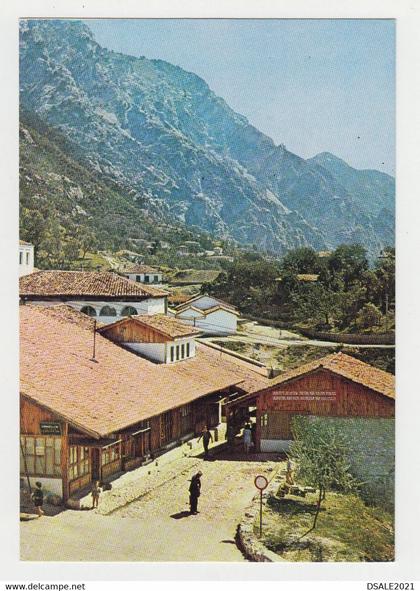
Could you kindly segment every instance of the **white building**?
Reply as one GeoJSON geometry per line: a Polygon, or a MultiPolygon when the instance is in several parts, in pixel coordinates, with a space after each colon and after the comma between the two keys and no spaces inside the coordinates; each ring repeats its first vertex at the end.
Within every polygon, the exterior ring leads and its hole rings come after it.
{"type": "Polygon", "coordinates": [[[115,322],[119,317],[141,314],[151,315],[156,314],[166,314],[167,308],[167,292],[156,288],[133,282],[112,272],[56,271],[39,271],[20,278],[20,299],[22,303],[27,302],[47,306],[65,303],[77,310],[97,319],[104,324],[115,322]]]}
{"type": "Polygon", "coordinates": [[[19,244],[19,277],[21,277],[32,273],[34,269],[34,246],[31,244],[20,239],[19,244]]]}
{"type": "Polygon", "coordinates": [[[235,307],[214,297],[206,295],[199,295],[176,307],[171,313],[174,317],[194,326],[201,329],[205,335],[218,335],[222,336],[236,333],[237,329],[237,321],[239,314],[235,307]]]}
{"type": "Polygon", "coordinates": [[[159,314],[152,316],[139,315],[125,318],[99,328],[99,332],[105,336],[154,362],[168,364],[172,364],[196,357],[196,346],[195,337],[201,335],[201,331],[174,318],[159,314]]]}
{"type": "Polygon", "coordinates": [[[163,281],[163,274],[158,270],[154,268],[150,267],[146,265],[138,265],[124,272],[123,271],[123,275],[132,281],[149,285],[161,285],[163,281]]]}

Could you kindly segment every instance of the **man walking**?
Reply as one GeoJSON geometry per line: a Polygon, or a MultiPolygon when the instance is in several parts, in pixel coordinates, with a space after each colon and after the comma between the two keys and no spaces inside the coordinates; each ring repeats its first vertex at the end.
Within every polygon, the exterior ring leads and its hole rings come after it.
{"type": "Polygon", "coordinates": [[[190,497],[190,513],[196,515],[198,512],[198,499],[201,493],[201,479],[202,473],[200,470],[198,473],[193,476],[191,480],[189,489],[190,497]]]}
{"type": "Polygon", "coordinates": [[[244,450],[246,454],[248,454],[250,450],[252,439],[252,434],[250,425],[247,423],[244,428],[243,434],[243,438],[244,450]]]}
{"type": "Polygon", "coordinates": [[[210,441],[213,442],[213,438],[210,431],[208,430],[207,426],[204,426],[203,430],[198,440],[198,443],[202,437],[203,441],[204,453],[204,458],[207,459],[209,455],[209,445],[210,441]]]}
{"type": "Polygon", "coordinates": [[[36,487],[33,493],[32,494],[32,498],[33,502],[38,514],[38,518],[44,515],[43,506],[44,496],[42,488],[42,483],[40,482],[36,482],[36,487]]]}

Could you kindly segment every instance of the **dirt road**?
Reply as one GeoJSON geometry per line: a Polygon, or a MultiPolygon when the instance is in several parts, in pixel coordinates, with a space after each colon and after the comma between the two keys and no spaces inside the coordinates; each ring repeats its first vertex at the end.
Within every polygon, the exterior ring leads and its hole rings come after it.
{"type": "MultiPolygon", "coordinates": [[[[218,455],[215,460],[197,462],[197,458],[184,458],[182,474],[161,484],[138,499],[108,515],[103,515],[96,511],[65,511],[55,516],[21,523],[21,560],[96,561],[241,561],[245,560],[235,542],[237,524],[255,492],[254,479],[256,474],[261,473],[271,477],[273,469],[279,465],[272,461],[265,461],[257,457],[252,461],[231,461],[228,456],[218,455]],[[190,515],[188,511],[188,493],[189,479],[199,468],[202,472],[202,494],[199,501],[199,515],[190,515]],[[190,467],[186,466],[185,461],[191,461],[190,467]]],[[[173,463],[166,468],[173,471],[173,463]]]]}

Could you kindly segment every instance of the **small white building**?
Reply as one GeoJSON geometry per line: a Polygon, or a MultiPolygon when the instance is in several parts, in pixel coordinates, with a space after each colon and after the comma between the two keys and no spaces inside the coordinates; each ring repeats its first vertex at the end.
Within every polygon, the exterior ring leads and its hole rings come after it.
{"type": "Polygon", "coordinates": [[[123,272],[124,276],[132,281],[149,285],[161,285],[163,281],[163,276],[162,272],[152,267],[145,265],[138,265],[128,270],[123,272]]]}
{"type": "Polygon", "coordinates": [[[224,336],[236,333],[239,314],[235,307],[214,297],[206,295],[199,295],[178,306],[171,312],[174,317],[201,329],[205,335],[217,335],[224,336]]]}
{"type": "Polygon", "coordinates": [[[33,273],[34,269],[34,246],[30,243],[20,240],[19,243],[19,277],[21,277],[33,273]]]}
{"type": "Polygon", "coordinates": [[[97,319],[101,323],[113,323],[120,317],[141,314],[151,315],[156,314],[167,314],[167,292],[157,288],[136,283],[111,272],[59,271],[51,270],[49,271],[39,271],[20,278],[20,299],[22,303],[27,302],[47,306],[65,303],[79,311],[97,319]]]}
{"type": "Polygon", "coordinates": [[[159,314],[153,316],[137,315],[122,319],[97,329],[102,335],[145,357],[151,361],[167,364],[173,364],[196,357],[196,346],[195,337],[202,335],[201,331],[174,318],[159,314]]]}

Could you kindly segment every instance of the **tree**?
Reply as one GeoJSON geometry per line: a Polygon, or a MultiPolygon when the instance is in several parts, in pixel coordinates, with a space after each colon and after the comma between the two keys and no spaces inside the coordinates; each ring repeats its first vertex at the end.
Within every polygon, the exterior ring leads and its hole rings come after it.
{"type": "Polygon", "coordinates": [[[340,294],[333,292],[319,283],[304,284],[300,286],[299,291],[292,294],[292,302],[294,306],[295,313],[298,319],[306,321],[318,321],[330,325],[333,319],[339,314],[341,299],[340,294]]]}
{"type": "Polygon", "coordinates": [[[316,273],[319,269],[319,258],[316,252],[312,248],[306,247],[302,247],[289,251],[283,258],[281,266],[283,273],[306,274],[304,273],[316,273]]]}
{"type": "Polygon", "coordinates": [[[373,303],[369,302],[363,306],[357,315],[356,322],[359,327],[364,329],[373,327],[381,325],[383,317],[379,309],[373,303]]]}
{"type": "Polygon", "coordinates": [[[348,453],[350,444],[335,425],[327,419],[309,418],[301,416],[295,416],[292,420],[292,430],[294,438],[289,453],[290,458],[297,463],[297,469],[296,476],[298,480],[318,490],[318,498],[313,522],[311,527],[302,537],[315,529],[322,502],[326,497],[327,491],[333,489],[348,492],[355,490],[357,483],[349,470],[348,453]]]}
{"type": "Polygon", "coordinates": [[[332,274],[336,275],[340,275],[344,283],[344,288],[346,292],[353,281],[360,279],[364,271],[368,270],[368,262],[365,248],[358,244],[354,244],[350,245],[344,245],[338,246],[329,259],[328,266],[332,274]]]}

